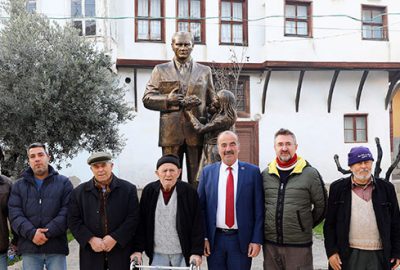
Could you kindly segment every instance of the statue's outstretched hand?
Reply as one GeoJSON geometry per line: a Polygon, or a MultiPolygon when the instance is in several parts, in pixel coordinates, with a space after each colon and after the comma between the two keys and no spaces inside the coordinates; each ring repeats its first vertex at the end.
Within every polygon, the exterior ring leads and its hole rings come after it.
{"type": "Polygon", "coordinates": [[[184,112],[187,119],[192,123],[193,127],[197,132],[201,133],[201,132],[204,127],[204,126],[193,114],[190,110],[185,109],[184,112]]]}

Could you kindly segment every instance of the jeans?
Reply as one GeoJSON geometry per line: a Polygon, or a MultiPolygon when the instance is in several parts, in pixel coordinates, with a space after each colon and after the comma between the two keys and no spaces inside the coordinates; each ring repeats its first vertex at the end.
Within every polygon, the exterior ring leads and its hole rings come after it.
{"type": "Polygon", "coordinates": [[[67,270],[66,261],[66,256],[62,254],[40,254],[24,253],[26,254],[22,254],[23,266],[23,270],[43,270],[45,265],[46,266],[46,270],[67,270]]]}
{"type": "Polygon", "coordinates": [[[153,258],[153,260],[151,266],[172,266],[177,267],[175,266],[181,267],[185,267],[186,265],[185,259],[182,254],[166,254],[154,253],[153,258]]]}
{"type": "Polygon", "coordinates": [[[0,270],[7,270],[7,253],[3,253],[1,254],[0,255],[0,270]]]}

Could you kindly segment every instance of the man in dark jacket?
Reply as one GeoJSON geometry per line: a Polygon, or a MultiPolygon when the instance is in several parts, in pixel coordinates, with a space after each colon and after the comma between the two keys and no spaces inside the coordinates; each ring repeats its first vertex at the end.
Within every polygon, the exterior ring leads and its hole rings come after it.
{"type": "Polygon", "coordinates": [[[146,186],[143,191],[140,203],[140,232],[136,236],[134,249],[136,252],[132,254],[131,258],[137,257],[141,263],[141,253],[144,250],[150,259],[150,264],[160,266],[186,266],[193,262],[199,267],[201,263],[201,257],[203,253],[204,239],[203,223],[198,195],[195,189],[186,182],[177,181],[181,172],[179,158],[173,155],[165,155],[158,160],[156,174],[160,180],[151,183],[146,186]]]}
{"type": "Polygon", "coordinates": [[[10,180],[6,177],[4,175],[0,175],[0,270],[7,270],[7,254],[9,242],[9,236],[8,215],[8,202],[9,196],[11,189],[12,184],[10,180]]]}
{"type": "Polygon", "coordinates": [[[80,185],[72,191],[68,214],[68,224],[72,233],[80,245],[80,270],[128,270],[130,266],[130,259],[129,257],[132,252],[132,239],[135,233],[139,218],[139,206],[136,186],[125,180],[119,179],[112,173],[113,165],[110,154],[105,152],[95,152],[89,157],[87,162],[94,176],[91,180],[80,185]]]}
{"type": "Polygon", "coordinates": [[[20,179],[13,185],[8,204],[9,208],[9,217],[12,228],[18,235],[18,252],[22,254],[23,262],[23,269],[32,270],[42,270],[46,264],[47,270],[66,270],[66,256],[68,253],[68,246],[66,234],[67,226],[67,207],[69,202],[70,194],[73,188],[71,183],[67,177],[58,174],[49,164],[49,156],[43,143],[34,143],[29,146],[27,151],[30,168],[25,171],[20,179]]]}
{"type": "Polygon", "coordinates": [[[348,155],[348,164],[352,173],[350,177],[340,179],[332,183],[330,188],[327,213],[324,228],[326,254],[329,259],[329,268],[336,270],[362,270],[366,269],[383,270],[396,269],[400,264],[400,219],[399,208],[394,186],[389,182],[374,178],[371,173],[372,172],[373,156],[367,147],[353,147],[348,155]]]}

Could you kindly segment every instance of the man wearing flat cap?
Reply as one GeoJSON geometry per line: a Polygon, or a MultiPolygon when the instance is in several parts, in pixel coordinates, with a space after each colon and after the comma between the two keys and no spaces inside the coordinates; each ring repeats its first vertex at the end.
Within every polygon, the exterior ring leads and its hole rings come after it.
{"type": "Polygon", "coordinates": [[[182,181],[177,181],[181,172],[181,168],[179,158],[173,155],[165,155],[158,160],[156,167],[156,174],[159,180],[149,183],[143,190],[140,203],[140,223],[138,232],[136,236],[134,248],[135,253],[132,254],[131,259],[138,258],[140,263],[142,251],[145,251],[150,260],[150,264],[154,266],[179,266],[184,267],[193,262],[199,267],[201,263],[201,257],[203,253],[204,241],[203,221],[202,219],[198,195],[195,189],[187,183],[182,181]]]}
{"type": "Polygon", "coordinates": [[[132,243],[139,220],[139,206],[136,186],[127,181],[116,177],[112,172],[113,166],[111,154],[104,152],[95,152],[89,157],[87,161],[93,174],[93,178],[74,189],[71,195],[71,199],[68,211],[68,225],[72,233],[80,245],[80,269],[83,270],[128,270],[130,266],[130,258],[132,243]]]}
{"type": "Polygon", "coordinates": [[[367,147],[359,146],[351,149],[348,155],[348,165],[352,173],[349,177],[340,179],[332,183],[330,187],[327,214],[324,226],[325,246],[327,256],[329,260],[329,269],[356,270],[383,270],[396,269],[400,264],[400,216],[398,203],[394,186],[389,182],[372,177],[373,156],[367,147]]]}

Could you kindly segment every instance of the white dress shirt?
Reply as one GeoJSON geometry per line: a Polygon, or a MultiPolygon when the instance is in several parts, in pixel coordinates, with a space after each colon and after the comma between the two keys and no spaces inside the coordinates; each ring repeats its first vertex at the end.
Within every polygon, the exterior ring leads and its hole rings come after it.
{"type": "Polygon", "coordinates": [[[218,203],[217,208],[216,227],[226,229],[238,229],[236,214],[236,198],[238,178],[238,159],[231,167],[234,181],[234,223],[233,227],[229,228],[225,223],[226,197],[226,190],[227,180],[229,173],[228,166],[222,162],[220,168],[218,186],[218,203]]]}

